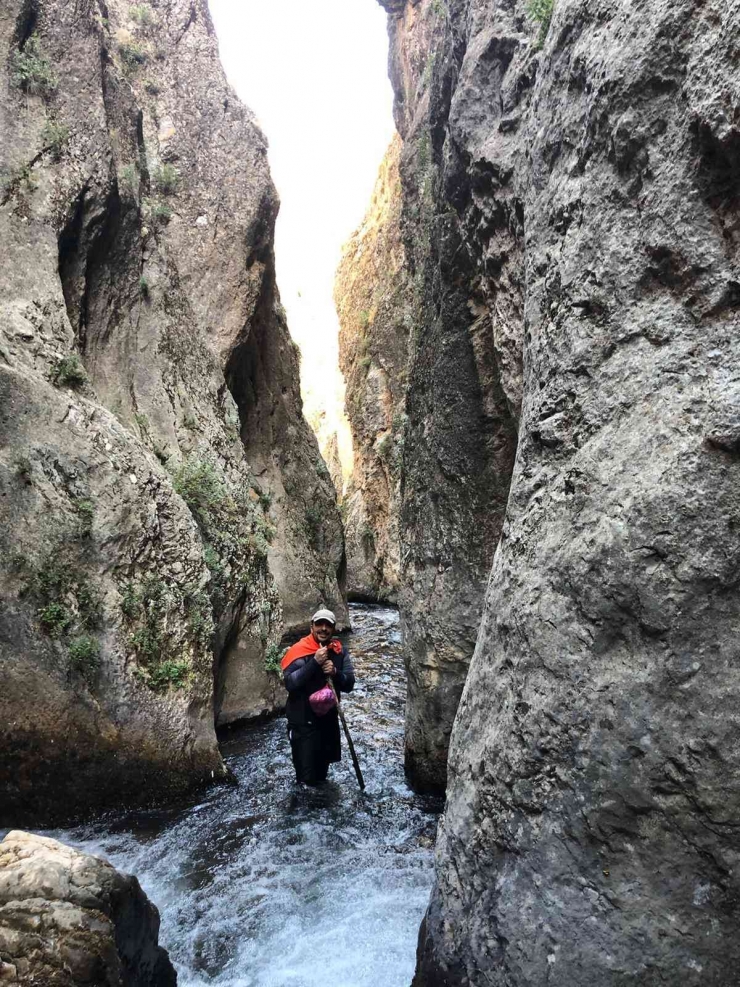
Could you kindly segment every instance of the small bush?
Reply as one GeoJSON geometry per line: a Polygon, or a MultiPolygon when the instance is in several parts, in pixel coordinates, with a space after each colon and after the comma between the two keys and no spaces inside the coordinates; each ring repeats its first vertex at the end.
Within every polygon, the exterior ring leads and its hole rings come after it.
{"type": "Polygon", "coordinates": [[[70,129],[65,125],[52,120],[47,120],[42,133],[42,140],[56,161],[60,159],[64,147],[68,141],[70,136],[70,129]]]}
{"type": "Polygon", "coordinates": [[[140,43],[132,40],[122,41],[119,45],[119,52],[125,68],[130,71],[134,71],[147,62],[148,58],[148,53],[145,47],[140,43]]]}
{"type": "Polygon", "coordinates": [[[265,653],[264,665],[266,672],[282,676],[281,660],[288,649],[281,648],[279,644],[273,643],[268,646],[265,653]]]}
{"type": "Polygon", "coordinates": [[[172,686],[179,688],[185,684],[190,667],[187,661],[168,659],[154,666],[149,669],[149,684],[155,691],[163,691],[172,686]]]}
{"type": "Polygon", "coordinates": [[[98,591],[84,581],[77,584],[76,597],[80,622],[84,628],[89,630],[98,627],[101,622],[103,613],[102,598],[98,591]]]}
{"type": "Polygon", "coordinates": [[[67,607],[60,603],[53,601],[39,611],[39,620],[46,631],[53,636],[57,636],[63,633],[69,626],[72,623],[73,617],[67,607]]]}
{"type": "Polygon", "coordinates": [[[13,84],[28,94],[47,97],[53,94],[58,86],[58,80],[48,59],[43,55],[38,34],[34,33],[28,38],[23,49],[15,53],[12,59],[11,79],[13,84]]]}
{"type": "Polygon", "coordinates": [[[314,550],[318,550],[319,546],[321,533],[324,521],[324,517],[321,508],[317,505],[309,505],[304,511],[305,527],[306,533],[308,537],[309,544],[314,550]]]}
{"type": "Polygon", "coordinates": [[[130,642],[138,657],[148,660],[158,657],[161,651],[162,645],[161,637],[157,629],[151,626],[146,626],[136,631],[131,637],[130,642]]]}
{"type": "Polygon", "coordinates": [[[173,478],[174,489],[185,501],[200,526],[207,530],[213,525],[215,511],[225,503],[226,494],[217,473],[212,464],[199,460],[189,460],[178,469],[173,478]]]}
{"type": "Polygon", "coordinates": [[[144,4],[136,4],[130,10],[130,15],[131,19],[144,28],[148,28],[156,23],[156,18],[154,13],[148,5],[144,4]]]}
{"type": "Polygon", "coordinates": [[[170,164],[164,164],[155,169],[152,177],[156,187],[163,195],[170,195],[176,193],[180,183],[180,175],[178,169],[170,164]]]}
{"type": "Polygon", "coordinates": [[[554,4],[555,0],[528,0],[526,9],[528,17],[540,26],[537,42],[537,47],[541,48],[548,33],[554,9],[554,4]]]}
{"type": "Polygon", "coordinates": [[[59,360],[52,372],[51,377],[52,382],[57,386],[68,386],[76,388],[84,384],[88,378],[84,367],[77,354],[72,354],[59,360]]]}
{"type": "Polygon", "coordinates": [[[74,639],[70,644],[68,650],[70,661],[73,667],[83,672],[89,672],[94,670],[100,665],[100,646],[96,639],[86,635],[74,639]]]}
{"type": "Polygon", "coordinates": [[[82,499],[75,502],[75,507],[78,517],[80,534],[87,537],[91,532],[94,519],[95,508],[93,502],[89,500],[82,499]]]}
{"type": "Polygon", "coordinates": [[[147,79],[144,85],[145,92],[150,95],[155,96],[161,93],[161,88],[156,81],[151,79],[147,79]]]}
{"type": "Polygon", "coordinates": [[[166,225],[172,217],[172,209],[167,203],[159,201],[153,201],[149,200],[147,204],[149,209],[149,214],[152,220],[159,225],[166,225]]]}
{"type": "Polygon", "coordinates": [[[141,296],[145,298],[149,298],[149,285],[148,281],[146,277],[142,275],[139,279],[139,291],[141,296]]]}
{"type": "Polygon", "coordinates": [[[130,582],[125,585],[120,604],[121,613],[129,620],[134,620],[141,614],[142,606],[142,602],[134,587],[133,583],[130,582]]]}

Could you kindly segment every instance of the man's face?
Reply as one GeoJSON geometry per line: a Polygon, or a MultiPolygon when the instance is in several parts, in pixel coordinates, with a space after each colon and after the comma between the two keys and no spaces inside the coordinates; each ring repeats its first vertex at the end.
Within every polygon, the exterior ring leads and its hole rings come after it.
{"type": "Polygon", "coordinates": [[[334,626],[326,620],[319,620],[311,625],[313,635],[318,642],[323,645],[329,642],[333,634],[334,626]]]}

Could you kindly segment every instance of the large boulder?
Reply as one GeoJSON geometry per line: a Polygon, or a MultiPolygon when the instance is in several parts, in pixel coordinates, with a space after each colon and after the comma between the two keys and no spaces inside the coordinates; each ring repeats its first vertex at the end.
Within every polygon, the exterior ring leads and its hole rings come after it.
{"type": "Polygon", "coordinates": [[[298,357],[275,286],[273,236],[278,199],[270,177],[265,137],[225,80],[206,0],[143,3],[71,4],[57,0],[4,0],[0,5],[0,180],[0,520],[0,824],[45,823],[104,805],[173,793],[224,775],[214,727],[277,709],[283,695],[268,667],[284,632],[299,630],[320,602],[332,606],[345,624],[343,538],[334,489],[301,409],[298,357]]]}
{"type": "Polygon", "coordinates": [[[74,850],[52,839],[13,830],[0,844],[0,983],[11,985],[44,985],[48,987],[175,987],[178,978],[165,950],[158,945],[159,913],[147,898],[135,877],[119,873],[106,861],[74,850]]]}

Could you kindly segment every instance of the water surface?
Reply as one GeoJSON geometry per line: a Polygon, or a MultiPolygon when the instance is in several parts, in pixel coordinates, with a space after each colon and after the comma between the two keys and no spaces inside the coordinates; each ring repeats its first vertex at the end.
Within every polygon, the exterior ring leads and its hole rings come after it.
{"type": "Polygon", "coordinates": [[[413,974],[417,933],[431,887],[433,847],[439,803],[412,794],[403,776],[403,716],[405,696],[397,611],[387,608],[352,605],[353,634],[348,641],[357,671],[357,687],[343,703],[368,788],[360,794],[344,741],[344,762],[331,768],[329,785],[316,791],[295,786],[284,718],[233,735],[222,744],[224,758],[240,782],[237,788],[219,787],[191,802],[164,810],[113,817],[78,829],[46,834],[107,858],[119,869],[134,873],[162,915],[161,941],[177,968],[180,987],[409,987],[413,974]]]}

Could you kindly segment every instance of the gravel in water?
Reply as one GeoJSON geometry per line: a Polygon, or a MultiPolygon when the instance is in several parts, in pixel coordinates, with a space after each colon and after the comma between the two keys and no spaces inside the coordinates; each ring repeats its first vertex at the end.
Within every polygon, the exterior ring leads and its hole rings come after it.
{"type": "Polygon", "coordinates": [[[332,766],[329,784],[319,790],[296,787],[284,718],[230,736],[222,745],[223,755],[240,782],[238,788],[217,787],[197,801],[160,811],[106,818],[83,828],[46,834],[109,859],[118,869],[136,874],[163,918],[160,938],[177,968],[180,987],[328,987],[408,987],[413,976],[417,935],[432,883],[433,846],[440,803],[412,794],[403,775],[403,721],[405,686],[397,611],[388,608],[351,605],[354,634],[347,639],[357,671],[357,685],[343,705],[367,785],[365,795],[359,791],[344,738],[342,764],[332,766]]]}

